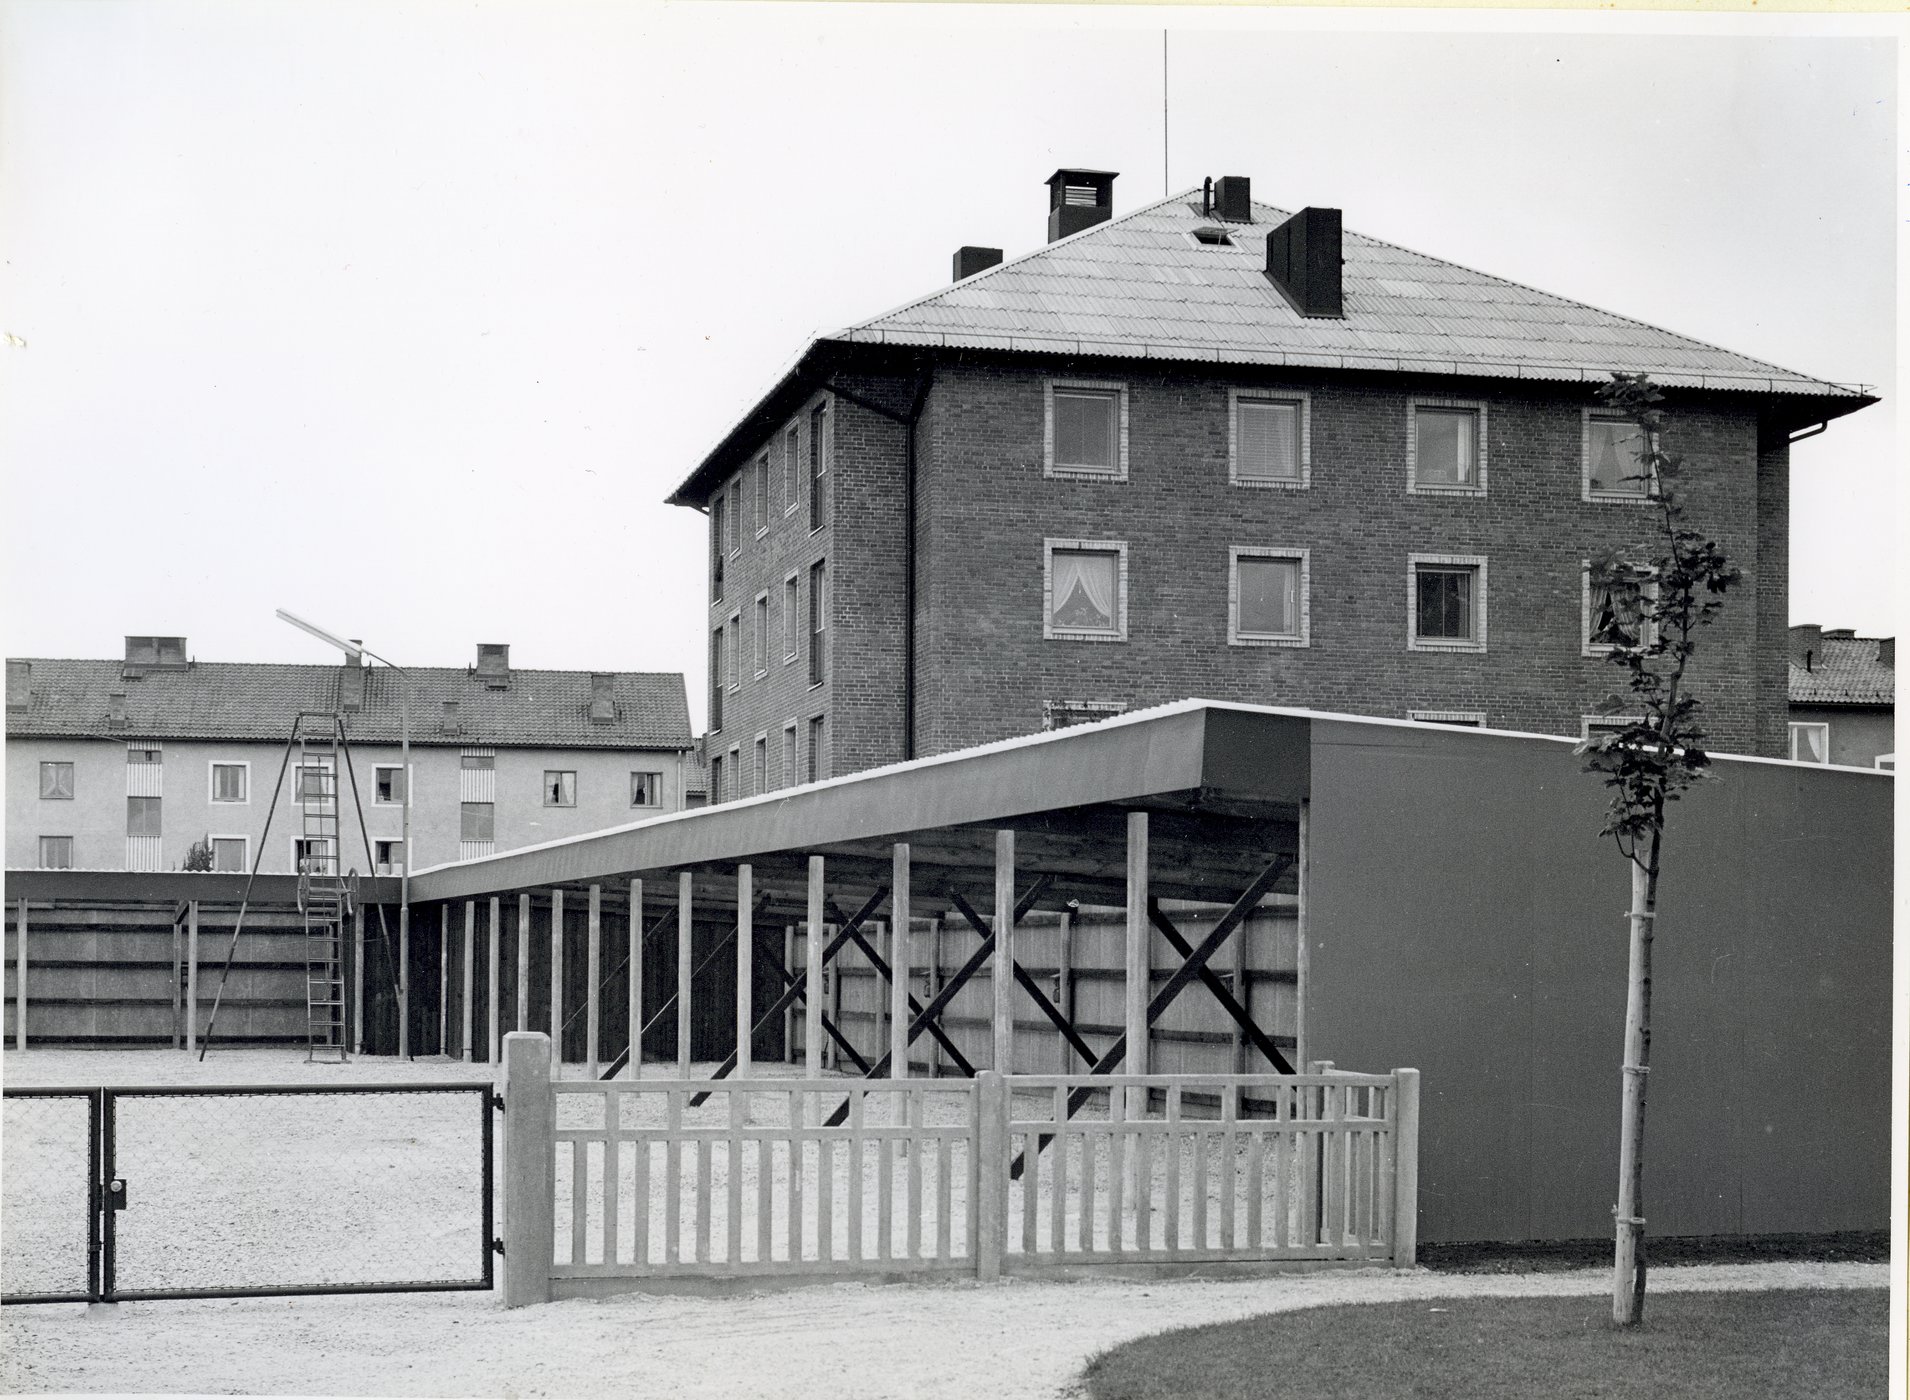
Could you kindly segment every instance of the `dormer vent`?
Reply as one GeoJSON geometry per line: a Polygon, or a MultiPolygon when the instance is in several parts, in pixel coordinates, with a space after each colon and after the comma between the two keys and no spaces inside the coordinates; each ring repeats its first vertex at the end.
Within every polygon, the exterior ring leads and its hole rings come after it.
{"type": "Polygon", "coordinates": [[[1195,242],[1205,246],[1233,246],[1233,239],[1227,229],[1217,226],[1202,226],[1193,230],[1191,235],[1195,242]]]}
{"type": "Polygon", "coordinates": [[[509,644],[491,644],[477,643],[475,673],[486,685],[488,689],[499,690],[508,688],[510,677],[509,644]]]}
{"type": "Polygon", "coordinates": [[[1250,192],[1250,178],[1241,176],[1223,176],[1214,184],[1214,213],[1223,221],[1235,223],[1252,223],[1252,208],[1250,192]]]}
{"type": "Polygon", "coordinates": [[[13,713],[23,712],[30,707],[31,662],[23,659],[7,659],[6,709],[13,713]]]}
{"type": "Polygon", "coordinates": [[[183,669],[188,665],[186,637],[152,636],[125,636],[123,672],[133,674],[155,669],[183,669]]]}
{"type": "Polygon", "coordinates": [[[1343,318],[1341,212],[1337,209],[1307,207],[1272,230],[1267,237],[1265,274],[1300,316],[1312,318],[1343,318]]]}
{"type": "Polygon", "coordinates": [[[604,673],[593,673],[591,677],[591,696],[589,710],[589,717],[592,723],[601,724],[613,723],[617,717],[613,689],[615,676],[604,673]]]}
{"type": "Polygon", "coordinates": [[[1063,168],[1054,172],[1047,181],[1050,189],[1050,209],[1048,221],[1048,241],[1053,242],[1112,218],[1112,186],[1118,172],[1063,168]]]}

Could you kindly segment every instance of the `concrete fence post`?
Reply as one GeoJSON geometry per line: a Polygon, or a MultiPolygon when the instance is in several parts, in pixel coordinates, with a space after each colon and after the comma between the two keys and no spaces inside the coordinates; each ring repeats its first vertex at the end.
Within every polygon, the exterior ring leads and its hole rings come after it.
{"type": "Polygon", "coordinates": [[[553,1177],[555,1094],[551,1086],[551,1043],[548,1036],[534,1032],[513,1032],[504,1036],[499,1082],[504,1095],[503,1304],[507,1309],[546,1302],[551,1299],[554,1223],[553,1177]]]}
{"type": "Polygon", "coordinates": [[[1396,1267],[1407,1268],[1416,1266],[1418,1179],[1417,1153],[1419,1134],[1420,1101],[1419,1070],[1406,1068],[1396,1070],[1394,1205],[1394,1262],[1396,1267]]]}
{"type": "Polygon", "coordinates": [[[975,1257],[978,1280],[991,1281],[1000,1279],[1006,1227],[1009,1167],[1007,1130],[1009,1099],[1003,1074],[993,1069],[981,1071],[977,1076],[977,1132],[976,1149],[978,1168],[975,1257]]]}

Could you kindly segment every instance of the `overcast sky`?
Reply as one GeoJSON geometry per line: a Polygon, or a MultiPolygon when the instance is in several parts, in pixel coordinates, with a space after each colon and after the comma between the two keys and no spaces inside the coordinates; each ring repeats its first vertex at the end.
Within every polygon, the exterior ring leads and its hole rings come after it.
{"type": "Polygon", "coordinates": [[[284,605],[412,664],[468,664],[477,640],[510,642],[519,666],[683,670],[702,714],[703,518],[660,501],[808,339],[943,285],[960,243],[1029,251],[1043,240],[1047,174],[1063,163],[1117,170],[1116,214],[1163,195],[1162,23],[1169,25],[1170,181],[1244,173],[1267,203],[1342,207],[1347,227],[1822,377],[1880,385],[1887,399],[1793,449],[1792,620],[1893,632],[1897,55],[1884,21],[1746,21],[1492,14],[1454,21],[1433,16],[794,6],[10,2],[0,10],[0,206],[7,257],[1,294],[8,654],[111,657],[126,633],[185,634],[199,659],[329,661],[322,646],[272,619],[284,605]]]}

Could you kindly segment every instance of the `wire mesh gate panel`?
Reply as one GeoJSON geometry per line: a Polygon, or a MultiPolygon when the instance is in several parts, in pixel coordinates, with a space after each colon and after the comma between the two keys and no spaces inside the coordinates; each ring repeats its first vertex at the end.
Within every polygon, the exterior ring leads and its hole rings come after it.
{"type": "Polygon", "coordinates": [[[83,1117],[91,1101],[91,1142],[43,1106],[60,1092],[7,1094],[5,1301],[105,1300],[491,1288],[493,1276],[493,1092],[487,1083],[417,1085],[157,1087],[99,1089],[66,1095],[83,1117]],[[73,1240],[90,1241],[80,1288],[71,1288],[73,1240]]]}
{"type": "Polygon", "coordinates": [[[1006,1134],[1012,1174],[1006,1197],[1003,1268],[1010,1273],[1057,1265],[1303,1260],[1390,1260],[1394,1257],[1399,1086],[1395,1075],[1332,1074],[1292,1076],[1011,1076],[1006,1134]]]}
{"type": "Polygon", "coordinates": [[[13,1089],[0,1098],[0,1303],[90,1301],[98,1297],[99,1225],[97,1193],[102,1091],[95,1089],[13,1089]]]}
{"type": "Polygon", "coordinates": [[[972,1081],[754,1079],[738,1080],[558,1082],[555,1092],[553,1277],[564,1297],[563,1280],[788,1274],[879,1275],[974,1271],[976,1094],[972,1081]],[[846,1100],[847,1114],[837,1127],[827,1121],[846,1100]]]}

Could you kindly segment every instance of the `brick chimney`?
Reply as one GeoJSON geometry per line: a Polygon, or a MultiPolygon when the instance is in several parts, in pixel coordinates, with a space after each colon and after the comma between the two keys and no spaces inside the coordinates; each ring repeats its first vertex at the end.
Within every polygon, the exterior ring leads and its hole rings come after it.
{"type": "Polygon", "coordinates": [[[1882,665],[1894,669],[1895,645],[1894,637],[1877,639],[1877,660],[1882,665]]]}
{"type": "Polygon", "coordinates": [[[1813,669],[1815,657],[1821,653],[1823,629],[1817,624],[1799,624],[1789,627],[1789,650],[1791,663],[1807,671],[1813,669]]]}
{"type": "Polygon", "coordinates": [[[957,250],[953,258],[953,281],[958,282],[1001,263],[1004,255],[1001,249],[965,245],[957,250]]]}
{"type": "Polygon", "coordinates": [[[1241,176],[1222,176],[1214,185],[1214,212],[1222,221],[1236,223],[1252,223],[1252,213],[1249,178],[1241,176]]]}
{"type": "Polygon", "coordinates": [[[127,696],[124,690],[108,692],[108,727],[116,729],[124,729],[127,724],[126,702],[127,696]]]}
{"type": "Polygon", "coordinates": [[[508,689],[510,679],[509,644],[481,643],[477,645],[475,673],[485,684],[487,688],[495,690],[508,689]]]}
{"type": "Polygon", "coordinates": [[[1118,172],[1063,168],[1056,171],[1047,181],[1051,192],[1048,225],[1048,241],[1053,242],[1112,218],[1112,186],[1118,172]]]}
{"type": "Polygon", "coordinates": [[[29,707],[31,667],[30,661],[19,659],[7,659],[6,709],[11,713],[23,712],[29,707]]]}
{"type": "Polygon", "coordinates": [[[339,700],[340,709],[348,713],[356,713],[363,709],[366,682],[364,665],[358,661],[347,661],[340,667],[339,700]]]}
{"type": "Polygon", "coordinates": [[[592,723],[605,724],[614,722],[617,716],[613,690],[614,675],[594,672],[591,677],[591,694],[589,717],[592,723]]]}
{"type": "Polygon", "coordinates": [[[1267,237],[1265,274],[1299,315],[1310,318],[1343,318],[1342,238],[1341,215],[1339,209],[1307,207],[1272,230],[1267,237]]]}

